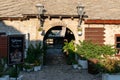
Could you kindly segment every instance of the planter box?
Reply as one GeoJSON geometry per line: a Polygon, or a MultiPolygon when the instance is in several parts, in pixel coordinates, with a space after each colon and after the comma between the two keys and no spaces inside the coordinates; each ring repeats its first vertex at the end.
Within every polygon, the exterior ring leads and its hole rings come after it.
{"type": "Polygon", "coordinates": [[[34,71],[38,71],[41,70],[41,64],[40,66],[36,66],[34,67],[34,71]]]}
{"type": "Polygon", "coordinates": [[[82,69],[88,69],[88,61],[86,60],[78,60],[78,64],[82,66],[82,69]]]}
{"type": "Polygon", "coordinates": [[[78,68],[78,64],[74,64],[72,65],[74,69],[77,69],[78,68]]]}
{"type": "Polygon", "coordinates": [[[99,72],[99,70],[96,66],[96,65],[98,61],[97,59],[90,59],[92,60],[88,60],[88,73],[93,74],[98,74],[99,72]]]}
{"type": "Polygon", "coordinates": [[[33,68],[27,69],[23,68],[23,71],[29,72],[33,71],[33,68]]]}
{"type": "Polygon", "coordinates": [[[107,74],[102,74],[102,80],[120,80],[120,75],[116,74],[117,75],[107,74]]]}
{"type": "Polygon", "coordinates": [[[9,75],[5,75],[5,76],[0,77],[0,80],[9,80],[9,75]]]}
{"type": "MultiPolygon", "coordinates": [[[[23,80],[23,75],[19,75],[21,76],[17,77],[17,80],[23,80]]],[[[12,77],[10,77],[10,80],[16,80],[16,78],[12,77]]]]}

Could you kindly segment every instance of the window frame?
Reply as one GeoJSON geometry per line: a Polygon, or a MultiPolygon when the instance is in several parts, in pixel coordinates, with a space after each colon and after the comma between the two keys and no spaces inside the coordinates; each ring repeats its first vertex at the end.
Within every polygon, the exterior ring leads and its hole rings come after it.
{"type": "Polygon", "coordinates": [[[117,41],[117,37],[120,37],[120,34],[115,34],[115,47],[118,51],[119,53],[120,49],[120,48],[117,47],[117,44],[120,43],[120,41],[117,41]]]}

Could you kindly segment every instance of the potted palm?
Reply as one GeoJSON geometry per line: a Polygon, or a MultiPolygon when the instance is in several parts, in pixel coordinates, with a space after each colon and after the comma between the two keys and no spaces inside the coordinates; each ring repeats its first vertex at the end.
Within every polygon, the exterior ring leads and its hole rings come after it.
{"type": "Polygon", "coordinates": [[[34,71],[38,71],[41,70],[41,64],[40,60],[36,60],[34,66],[34,71]]]}
{"type": "Polygon", "coordinates": [[[20,75],[20,73],[19,69],[15,68],[17,67],[11,66],[7,69],[6,74],[8,74],[10,76],[10,80],[22,80],[23,76],[24,75],[20,75]]]}
{"type": "MultiPolygon", "coordinates": [[[[42,62],[39,61],[42,61],[43,57],[42,59],[42,55],[43,51],[41,46],[39,42],[38,45],[37,43],[34,47],[32,44],[29,45],[27,53],[27,56],[25,60],[25,65],[24,63],[25,69],[29,70],[27,71],[31,71],[35,68],[36,71],[36,66],[37,68],[39,64],[39,67],[41,67],[42,62]]],[[[42,68],[38,68],[40,69],[42,68]]]]}

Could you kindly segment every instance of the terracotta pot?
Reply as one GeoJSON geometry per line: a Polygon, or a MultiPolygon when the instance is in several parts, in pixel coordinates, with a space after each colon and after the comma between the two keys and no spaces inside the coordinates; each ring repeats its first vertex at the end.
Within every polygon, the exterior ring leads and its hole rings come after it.
{"type": "Polygon", "coordinates": [[[89,61],[95,64],[98,63],[98,59],[92,58],[94,59],[89,59],[89,61]]]}
{"type": "Polygon", "coordinates": [[[92,59],[88,60],[88,73],[93,74],[98,74],[99,72],[99,70],[97,69],[95,65],[99,62],[98,61],[97,59],[92,59]]]}

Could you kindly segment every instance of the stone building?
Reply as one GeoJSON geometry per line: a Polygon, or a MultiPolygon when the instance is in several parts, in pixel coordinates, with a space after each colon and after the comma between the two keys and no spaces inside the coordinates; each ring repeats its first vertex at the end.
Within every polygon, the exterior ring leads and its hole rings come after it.
{"type": "MultiPolygon", "coordinates": [[[[86,40],[91,40],[94,42],[101,44],[108,44],[115,45],[115,47],[120,48],[120,0],[0,0],[0,34],[12,35],[17,34],[24,34],[26,39],[26,47],[28,46],[29,42],[35,43],[41,41],[46,43],[51,46],[55,45],[57,47],[61,47],[64,42],[65,41],[69,41],[73,40],[77,43],[78,43],[80,39],[81,41],[86,40]],[[81,18],[77,12],[77,8],[76,7],[80,4],[84,6],[84,13],[81,18]],[[40,4],[44,5],[44,15],[43,13],[41,17],[36,7],[36,4],[40,4]],[[80,28],[82,33],[79,34],[78,28],[80,28]],[[41,27],[42,29],[42,35],[39,30],[41,27]],[[81,19],[81,23],[80,22],[81,19]]],[[[4,49],[2,47],[0,50],[4,49]]]]}

